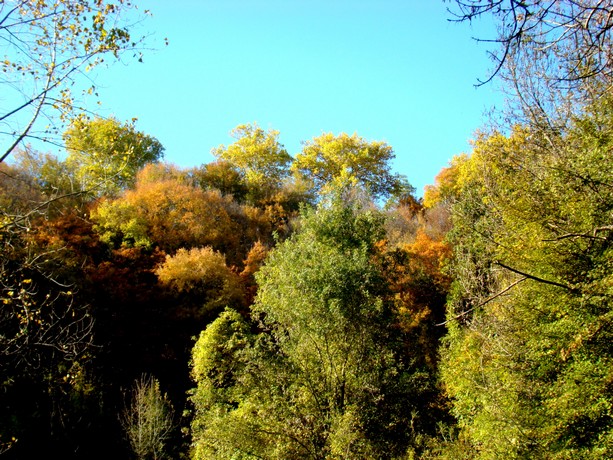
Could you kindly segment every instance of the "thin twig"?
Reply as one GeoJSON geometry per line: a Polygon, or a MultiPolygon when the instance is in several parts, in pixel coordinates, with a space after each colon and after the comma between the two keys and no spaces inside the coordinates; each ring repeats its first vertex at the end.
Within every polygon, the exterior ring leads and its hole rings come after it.
{"type": "MultiPolygon", "coordinates": [[[[464,316],[478,308],[479,308],[507,292],[515,286],[529,278],[525,275],[524,277],[514,282],[501,291],[492,296],[488,298],[484,301],[473,307],[457,315],[453,319],[458,319],[464,316]]],[[[442,326],[447,324],[452,319],[450,319],[440,323],[434,325],[438,326],[442,326]]]]}

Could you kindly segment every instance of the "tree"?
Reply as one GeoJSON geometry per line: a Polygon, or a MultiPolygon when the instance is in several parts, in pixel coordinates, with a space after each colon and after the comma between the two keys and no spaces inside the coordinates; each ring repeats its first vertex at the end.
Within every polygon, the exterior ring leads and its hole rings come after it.
{"type": "Polygon", "coordinates": [[[41,222],[34,220],[29,233],[0,230],[0,372],[2,376],[0,398],[3,409],[0,418],[0,445],[11,448],[16,458],[29,457],[37,453],[40,445],[45,445],[47,450],[58,454],[67,451],[69,443],[60,441],[63,435],[76,432],[86,423],[80,413],[81,426],[77,426],[72,416],[80,411],[78,405],[86,399],[87,376],[85,369],[89,363],[94,341],[91,309],[75,289],[61,264],[61,255],[66,249],[52,244],[41,247],[35,239],[41,222]],[[12,439],[8,446],[4,444],[12,439]]]}
{"type": "Polygon", "coordinates": [[[9,165],[3,162],[0,166],[0,212],[2,217],[1,224],[3,227],[14,223],[27,213],[32,210],[32,203],[41,202],[42,198],[40,189],[36,185],[36,180],[32,177],[19,165],[9,165]]]}
{"type": "Polygon", "coordinates": [[[7,229],[28,228],[34,220],[41,218],[53,219],[63,212],[70,212],[75,209],[79,209],[83,211],[89,200],[86,194],[77,183],[73,169],[66,163],[53,154],[39,152],[31,148],[15,151],[12,156],[11,166],[3,163],[3,183],[0,187],[2,196],[6,203],[1,212],[8,218],[6,222],[7,229]]]}
{"type": "Polygon", "coordinates": [[[197,387],[191,391],[190,399],[195,410],[191,426],[193,457],[197,459],[232,457],[233,451],[232,444],[242,445],[243,449],[248,452],[251,444],[258,442],[250,436],[249,430],[242,426],[240,417],[231,417],[237,405],[244,403],[245,392],[240,382],[241,376],[248,368],[249,350],[253,344],[253,335],[250,331],[250,326],[246,320],[234,310],[228,308],[201,333],[192,351],[192,366],[191,373],[193,381],[197,383],[197,387]],[[218,436],[226,436],[231,447],[225,448],[221,442],[211,451],[211,445],[218,436]]]}
{"type": "Polygon", "coordinates": [[[173,164],[162,162],[156,162],[152,163],[148,163],[141,168],[136,174],[135,181],[141,186],[147,184],[166,181],[175,181],[182,184],[191,185],[193,181],[190,172],[182,169],[173,164]]]}
{"type": "Polygon", "coordinates": [[[257,329],[235,314],[226,313],[203,332],[194,350],[194,375],[197,385],[193,396],[196,409],[192,432],[197,458],[263,457],[268,458],[391,458],[403,455],[419,432],[426,430],[428,414],[423,404],[431,388],[427,373],[414,364],[412,357],[404,355],[401,335],[396,325],[395,305],[381,268],[376,261],[377,243],[383,236],[382,215],[372,209],[362,209],[358,203],[344,204],[339,199],[303,216],[301,230],[273,250],[256,276],[259,286],[252,317],[257,329]],[[262,331],[254,335],[249,330],[262,331]]]}
{"type": "Polygon", "coordinates": [[[137,183],[135,189],[126,191],[122,196],[114,200],[104,200],[92,212],[92,217],[103,240],[113,245],[152,247],[158,246],[168,252],[173,252],[182,247],[203,246],[209,245],[218,250],[229,252],[237,249],[238,243],[237,225],[229,213],[233,205],[231,197],[222,197],[218,191],[207,191],[176,180],[164,180],[166,181],[137,183]]]}
{"type": "Polygon", "coordinates": [[[394,156],[392,148],[384,142],[375,141],[370,142],[354,134],[350,136],[344,133],[336,136],[331,133],[326,133],[309,141],[305,142],[302,152],[297,155],[291,167],[293,172],[304,177],[312,183],[315,190],[319,193],[325,193],[340,186],[359,185],[363,187],[376,198],[388,197],[392,195],[400,195],[406,192],[410,187],[402,176],[391,173],[391,167],[390,163],[394,156]]]}
{"type": "Polygon", "coordinates": [[[498,22],[499,36],[491,41],[501,44],[501,49],[491,53],[497,65],[494,75],[501,69],[508,59],[513,59],[515,54],[527,52],[529,48],[539,49],[542,53],[547,53],[560,64],[557,68],[553,66],[549,67],[550,72],[547,76],[555,79],[560,83],[578,84],[582,80],[602,75],[608,78],[611,74],[613,61],[610,54],[613,4],[609,1],[593,1],[589,0],[565,1],[477,0],[455,0],[458,9],[452,12],[459,21],[471,21],[481,16],[492,15],[498,22]]]}
{"type": "Polygon", "coordinates": [[[613,333],[611,318],[611,250],[611,218],[613,211],[613,189],[611,185],[611,156],[606,153],[611,146],[613,111],[609,97],[590,107],[583,116],[574,119],[567,132],[550,143],[551,133],[528,126],[518,126],[507,136],[497,133],[481,136],[476,142],[472,156],[459,167],[458,198],[452,207],[454,259],[451,271],[455,279],[447,320],[449,332],[443,352],[442,379],[453,400],[453,411],[458,420],[462,438],[472,444],[474,458],[610,458],[613,435],[610,384],[613,355],[608,344],[613,333]]]}
{"type": "Polygon", "coordinates": [[[242,303],[244,294],[240,288],[238,276],[227,267],[225,257],[210,247],[203,248],[179,249],[173,256],[166,256],[165,262],[154,271],[162,284],[169,287],[179,295],[184,294],[182,304],[186,304],[185,297],[193,299],[200,304],[200,309],[207,313],[216,312],[227,306],[237,306],[242,303]]]}
{"type": "Polygon", "coordinates": [[[133,452],[139,460],[145,460],[149,459],[156,460],[165,458],[165,445],[169,438],[174,427],[174,413],[172,405],[166,395],[162,395],[158,380],[152,377],[144,375],[139,379],[135,381],[132,389],[130,402],[125,408],[121,415],[121,423],[133,452]]]}
{"type": "Polygon", "coordinates": [[[104,119],[100,118],[90,119],[83,117],[78,117],[73,120],[64,134],[64,139],[68,153],[67,164],[73,171],[81,189],[100,195],[116,195],[123,190],[134,185],[137,173],[144,165],[160,160],[164,151],[163,147],[156,139],[135,130],[134,122],[122,124],[114,118],[104,119]]]}
{"type": "Polygon", "coordinates": [[[490,77],[480,84],[490,81],[496,75],[500,75],[506,83],[505,88],[515,96],[510,102],[512,110],[511,120],[536,124],[554,132],[565,129],[572,115],[580,113],[581,108],[588,106],[610,90],[613,65],[611,52],[613,19],[613,2],[588,0],[541,1],[537,0],[454,0],[455,8],[450,8],[456,21],[472,21],[481,17],[491,17],[498,28],[497,37],[477,37],[478,40],[496,43],[499,47],[490,52],[496,66],[490,77]]]}
{"type": "Polygon", "coordinates": [[[243,202],[249,190],[244,177],[244,173],[239,168],[229,161],[220,159],[204,165],[193,173],[198,184],[205,189],[214,189],[218,190],[224,195],[231,195],[238,202],[243,202]]]}
{"type": "Polygon", "coordinates": [[[73,0],[34,1],[8,0],[0,2],[0,31],[3,103],[0,112],[0,160],[2,171],[0,226],[0,301],[3,306],[0,322],[2,391],[1,397],[0,450],[13,438],[9,458],[33,458],[45,456],[68,458],[78,455],[94,458],[105,455],[113,444],[108,432],[102,435],[100,417],[107,407],[98,400],[99,390],[92,383],[92,355],[100,349],[94,346],[94,330],[101,332],[94,320],[93,298],[82,294],[86,271],[96,251],[86,252],[87,245],[96,246],[97,238],[91,231],[82,233],[87,213],[71,167],[51,155],[37,153],[31,146],[46,142],[62,148],[62,133],[69,121],[82,111],[87,94],[94,94],[95,66],[123,57],[126,51],[136,51],[142,41],[130,34],[129,18],[140,19],[133,14],[136,7],[130,0],[107,1],[73,0]],[[91,450],[93,433],[109,441],[91,450]],[[7,166],[8,157],[17,161],[7,166]]]}
{"type": "MultiPolygon", "coordinates": [[[[41,271],[42,265],[37,265],[35,259],[48,255],[40,252],[32,256],[26,251],[34,245],[2,235],[0,241],[3,251],[3,256],[0,260],[0,297],[3,307],[0,317],[0,343],[2,350],[0,365],[4,375],[8,376],[12,372],[32,372],[53,360],[64,360],[68,362],[79,358],[92,344],[92,320],[85,307],[76,303],[74,294],[68,286],[53,278],[53,265],[48,263],[45,271],[41,271]]],[[[54,252],[54,248],[49,248],[49,254],[54,252]]],[[[2,384],[10,384],[10,378],[2,384]]]]}
{"type": "Polygon", "coordinates": [[[253,302],[257,291],[257,284],[254,276],[263,264],[270,249],[259,241],[256,242],[249,251],[244,261],[243,262],[244,268],[240,275],[241,280],[246,293],[246,304],[250,306],[253,302]]]}
{"type": "Polygon", "coordinates": [[[401,244],[399,248],[384,252],[387,269],[386,276],[396,297],[399,320],[397,326],[406,331],[405,347],[414,359],[430,367],[433,373],[437,372],[439,347],[442,338],[446,331],[440,327],[445,318],[445,308],[451,280],[444,272],[444,268],[451,256],[451,247],[443,241],[431,239],[426,233],[423,227],[419,227],[414,241],[409,244],[401,244]]]}
{"type": "Polygon", "coordinates": [[[231,135],[237,140],[229,146],[220,145],[212,150],[212,154],[221,160],[227,161],[243,173],[249,192],[252,196],[251,201],[255,203],[260,199],[268,197],[276,192],[281,186],[283,179],[288,176],[290,163],[292,159],[283,146],[278,140],[279,132],[274,130],[265,131],[256,124],[239,125],[231,131],[231,135]]]}
{"type": "Polygon", "coordinates": [[[434,185],[427,185],[424,189],[424,206],[427,208],[433,208],[438,205],[450,205],[458,194],[458,176],[462,163],[467,160],[467,155],[462,155],[454,156],[450,162],[449,166],[442,169],[436,176],[434,185]]]}
{"type": "Polygon", "coordinates": [[[53,142],[57,134],[61,132],[61,125],[55,123],[68,120],[79,107],[74,88],[83,88],[85,92],[96,92],[87,73],[104,62],[109,57],[119,58],[127,51],[136,49],[141,40],[130,35],[128,23],[123,19],[129,11],[137,7],[129,0],[123,0],[113,3],[98,0],[37,2],[18,0],[11,0],[0,3],[0,38],[3,44],[3,57],[2,68],[4,77],[1,83],[5,100],[0,117],[2,123],[0,161],[4,161],[16,147],[31,139],[53,142]]]}

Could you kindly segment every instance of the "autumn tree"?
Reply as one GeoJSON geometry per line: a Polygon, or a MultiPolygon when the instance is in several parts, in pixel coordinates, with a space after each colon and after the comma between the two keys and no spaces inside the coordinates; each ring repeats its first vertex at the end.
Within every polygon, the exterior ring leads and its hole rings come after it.
{"type": "Polygon", "coordinates": [[[384,254],[387,265],[386,277],[389,281],[395,296],[398,319],[397,325],[406,332],[405,345],[409,353],[429,367],[433,373],[437,373],[441,340],[446,331],[441,326],[445,319],[447,297],[450,289],[451,279],[446,273],[447,264],[451,256],[451,246],[444,241],[428,236],[423,227],[419,227],[413,243],[403,244],[394,249],[390,249],[384,254]]]}
{"type": "Polygon", "coordinates": [[[82,1],[62,0],[50,2],[37,2],[17,0],[0,3],[0,35],[3,53],[2,67],[4,78],[1,82],[5,99],[0,117],[2,122],[0,162],[4,161],[17,147],[31,140],[55,142],[62,130],[61,123],[70,119],[79,108],[80,89],[83,93],[94,92],[91,82],[91,76],[84,75],[110,58],[118,59],[128,51],[135,51],[142,40],[130,34],[130,24],[125,21],[128,12],[137,8],[130,0],[121,0],[115,3],[89,0],[82,1]]]}
{"type": "Polygon", "coordinates": [[[447,319],[449,334],[443,353],[443,381],[454,401],[453,409],[461,429],[460,438],[471,445],[471,458],[605,458],[611,456],[612,427],[610,383],[612,358],[609,342],[612,332],[611,307],[611,223],[613,204],[611,181],[611,156],[607,154],[612,138],[612,105],[609,97],[592,106],[583,116],[574,119],[567,132],[550,143],[550,132],[519,125],[508,135],[494,133],[478,137],[471,157],[461,165],[458,174],[458,198],[452,209],[454,225],[452,240],[454,251],[452,274],[456,279],[447,319]]]}
{"type": "Polygon", "coordinates": [[[134,121],[123,124],[113,118],[106,119],[98,118],[90,119],[83,117],[78,117],[73,120],[64,134],[64,139],[68,155],[66,163],[74,172],[75,178],[81,189],[91,192],[97,195],[116,195],[123,190],[134,185],[137,172],[145,165],[160,160],[164,150],[161,144],[154,138],[136,130],[134,121]]]}
{"type": "Polygon", "coordinates": [[[3,178],[3,183],[0,187],[0,194],[6,202],[6,206],[0,212],[10,218],[6,221],[7,227],[15,228],[27,228],[35,219],[46,218],[52,220],[62,213],[78,209],[84,211],[87,204],[91,198],[82,190],[75,177],[74,171],[67,163],[51,153],[43,153],[30,147],[13,152],[11,159],[10,166],[5,162],[3,178]]]}
{"type": "MultiPolygon", "coordinates": [[[[1,367],[6,376],[13,372],[34,372],[51,356],[68,361],[79,358],[88,348],[92,340],[90,333],[92,324],[86,308],[75,303],[73,292],[54,277],[53,264],[46,264],[48,271],[38,271],[41,267],[29,259],[45,256],[44,252],[33,255],[27,253],[27,242],[7,239],[3,234],[1,242],[5,255],[0,264],[0,287],[3,310],[0,320],[2,353],[1,367]]],[[[2,383],[10,386],[10,379],[2,383]]],[[[49,249],[50,255],[54,249],[49,249]]]]}
{"type": "Polygon", "coordinates": [[[247,254],[243,264],[244,268],[240,274],[240,278],[246,294],[246,304],[251,306],[257,292],[257,284],[255,280],[255,273],[257,273],[263,264],[270,250],[271,249],[258,240],[252,247],[247,254]]]}
{"type": "Polygon", "coordinates": [[[344,133],[337,135],[327,133],[305,142],[302,152],[298,153],[291,167],[293,172],[309,180],[318,193],[325,193],[340,186],[354,186],[358,185],[365,188],[376,198],[384,198],[405,193],[410,187],[402,176],[391,172],[391,162],[394,157],[393,148],[384,142],[376,141],[370,142],[354,134],[350,136],[344,133]]]}
{"type": "Polygon", "coordinates": [[[289,169],[292,159],[278,139],[279,132],[274,130],[265,131],[256,124],[245,124],[234,128],[231,132],[232,137],[237,140],[228,146],[222,145],[212,150],[212,154],[221,160],[227,161],[244,174],[245,181],[251,195],[251,201],[255,203],[259,200],[273,194],[278,190],[289,173],[289,169]]]}
{"type": "Polygon", "coordinates": [[[459,173],[462,163],[468,159],[466,154],[454,156],[447,167],[442,168],[435,178],[434,184],[428,185],[424,188],[424,194],[423,203],[426,208],[433,208],[439,205],[448,206],[453,203],[459,193],[459,173]]]}
{"type": "Polygon", "coordinates": [[[102,239],[110,244],[141,247],[159,247],[170,252],[185,247],[210,245],[216,249],[222,249],[226,252],[236,248],[238,244],[236,226],[227,210],[232,206],[231,198],[222,197],[218,191],[205,191],[200,188],[174,180],[138,183],[134,190],[129,190],[116,199],[103,201],[92,213],[92,218],[96,223],[102,239]]]}
{"type": "Polygon", "coordinates": [[[210,247],[203,248],[179,249],[173,256],[166,256],[165,262],[156,269],[156,274],[161,283],[171,289],[183,299],[190,298],[199,303],[201,314],[221,311],[226,306],[238,307],[242,304],[244,295],[240,287],[238,276],[227,267],[225,257],[210,247]]]}
{"type": "Polygon", "coordinates": [[[155,162],[151,163],[148,163],[135,173],[135,184],[137,183],[141,186],[146,184],[167,181],[175,181],[184,184],[193,184],[193,179],[188,170],[184,170],[173,164],[162,162],[155,162]]]}

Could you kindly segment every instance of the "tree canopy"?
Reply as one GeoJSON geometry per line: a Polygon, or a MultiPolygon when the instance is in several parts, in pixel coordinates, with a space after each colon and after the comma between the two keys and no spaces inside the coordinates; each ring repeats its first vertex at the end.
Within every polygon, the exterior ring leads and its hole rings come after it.
{"type": "Polygon", "coordinates": [[[298,153],[291,167],[294,172],[303,176],[312,183],[316,191],[320,193],[325,193],[339,186],[358,185],[365,187],[375,198],[388,197],[395,194],[400,195],[410,188],[403,177],[391,172],[391,161],[394,157],[393,148],[384,142],[376,141],[369,142],[355,134],[350,136],[344,133],[337,135],[327,133],[305,142],[302,152],[298,153]]]}
{"type": "Polygon", "coordinates": [[[245,319],[229,311],[214,322],[202,333],[194,349],[193,375],[197,384],[193,398],[197,410],[192,428],[197,458],[229,458],[242,455],[275,458],[392,458],[405,452],[411,444],[409,426],[425,431],[429,415],[419,400],[429,396],[428,374],[403,353],[401,334],[394,324],[398,320],[396,307],[380,266],[373,260],[379,239],[383,238],[382,215],[376,211],[337,201],[328,208],[324,205],[304,216],[300,232],[275,249],[256,276],[259,288],[251,319],[263,333],[253,334],[245,319]],[[226,371],[230,362],[237,363],[226,371]]]}
{"type": "Polygon", "coordinates": [[[243,173],[248,188],[253,196],[252,201],[256,201],[260,198],[273,194],[281,187],[283,180],[289,175],[289,166],[293,160],[278,139],[279,132],[274,130],[265,131],[256,124],[247,124],[238,126],[231,131],[231,135],[237,140],[228,146],[221,145],[211,151],[219,159],[229,162],[243,173]]]}
{"type": "Polygon", "coordinates": [[[83,117],[79,117],[72,120],[70,126],[64,134],[65,145],[68,152],[67,164],[74,172],[76,181],[80,184],[80,188],[98,195],[114,195],[134,185],[136,178],[136,173],[146,164],[158,161],[163,157],[164,149],[160,142],[154,138],[135,129],[134,121],[123,124],[113,118],[104,119],[100,118],[90,119],[83,117]]]}

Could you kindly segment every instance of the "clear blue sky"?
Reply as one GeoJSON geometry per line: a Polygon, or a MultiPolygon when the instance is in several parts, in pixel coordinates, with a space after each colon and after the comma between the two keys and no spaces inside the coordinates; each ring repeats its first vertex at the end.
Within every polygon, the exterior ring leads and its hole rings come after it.
{"type": "Polygon", "coordinates": [[[149,0],[145,6],[154,13],[141,26],[159,50],[145,52],[143,64],[115,65],[99,75],[102,115],[113,115],[122,120],[138,117],[137,128],[159,139],[166,148],[166,160],[183,167],[195,166],[212,161],[211,147],[232,142],[228,132],[239,124],[257,122],[262,128],[280,130],[280,140],[292,155],[300,151],[302,142],[326,132],[357,134],[367,139],[387,141],[395,150],[394,171],[406,175],[419,194],[453,155],[469,150],[468,141],[485,120],[484,111],[503,100],[492,85],[475,88],[476,79],[486,77],[491,66],[484,48],[470,37],[492,31],[485,25],[452,24],[442,0],[274,0],[149,0]],[[169,38],[169,47],[163,47],[163,37],[169,38]]]}

